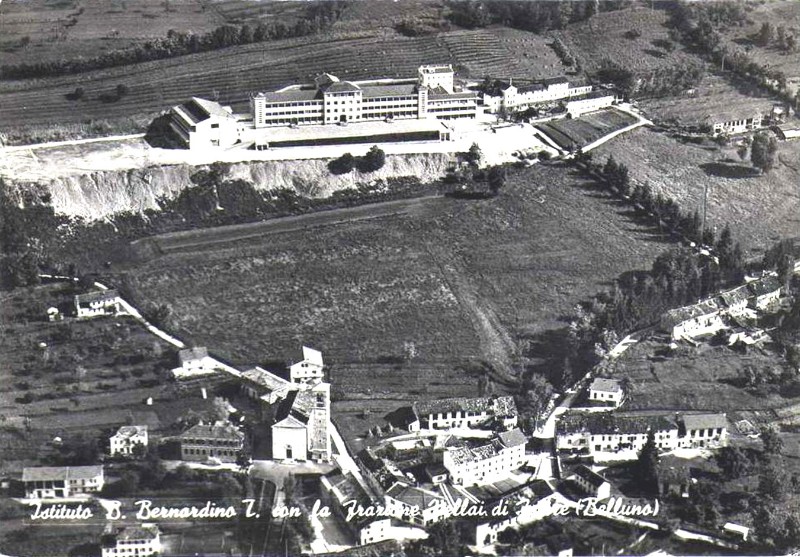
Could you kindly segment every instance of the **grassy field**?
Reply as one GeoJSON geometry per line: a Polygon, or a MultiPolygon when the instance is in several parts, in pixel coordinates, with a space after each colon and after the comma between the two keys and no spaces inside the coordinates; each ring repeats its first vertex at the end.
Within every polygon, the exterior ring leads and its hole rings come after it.
{"type": "MultiPolygon", "coordinates": [[[[110,279],[125,284],[137,302],[171,303],[181,336],[212,347],[219,354],[240,365],[296,358],[301,342],[320,348],[331,365],[337,420],[353,420],[346,428],[355,437],[363,408],[384,413],[414,398],[476,394],[479,373],[470,372],[480,361],[490,362],[500,383],[513,372],[514,362],[538,334],[563,326],[562,320],[577,302],[590,296],[624,271],[645,268],[664,247],[655,231],[637,221],[629,210],[562,167],[536,167],[515,173],[501,196],[483,202],[436,198],[403,215],[283,233],[229,244],[197,246],[194,251],[164,255],[110,279]]],[[[209,243],[214,241],[214,230],[209,230],[209,243]]]]}
{"type": "Polygon", "coordinates": [[[546,134],[562,148],[572,150],[589,144],[604,136],[626,127],[636,122],[634,117],[614,109],[609,109],[586,114],[578,118],[571,118],[556,120],[539,125],[536,127],[546,134]]]}
{"type": "Polygon", "coordinates": [[[733,412],[750,412],[783,407],[792,404],[792,398],[785,398],[777,392],[750,391],[734,385],[743,368],[749,365],[760,371],[766,368],[771,369],[782,364],[782,359],[773,352],[753,350],[744,355],[726,347],[703,345],[678,356],[670,356],[664,353],[665,343],[656,341],[646,341],[637,344],[626,352],[617,362],[617,374],[631,381],[631,393],[625,407],[632,410],[659,410],[670,411],[678,409],[730,412],[732,420],[740,419],[733,412]]]}
{"type": "Polygon", "coordinates": [[[179,406],[175,404],[177,395],[164,379],[166,371],[174,365],[175,351],[131,320],[104,318],[82,321],[47,322],[42,312],[51,305],[62,306],[69,303],[71,292],[64,284],[57,284],[5,293],[0,298],[0,324],[4,333],[0,339],[0,414],[4,419],[0,425],[0,468],[19,472],[21,463],[30,463],[48,455],[53,437],[59,436],[66,441],[76,435],[98,436],[101,432],[130,422],[147,425],[155,435],[170,426],[188,409],[205,409],[210,404],[194,392],[181,398],[179,406]],[[145,399],[154,398],[153,406],[145,406],[145,399]]]}
{"type": "Polygon", "coordinates": [[[598,148],[593,155],[603,161],[609,155],[628,166],[633,183],[649,183],[657,192],[675,199],[685,211],[701,210],[704,191],[708,187],[708,218],[711,225],[721,228],[727,223],[731,225],[734,237],[752,254],[757,254],[781,238],[798,236],[800,232],[800,191],[798,187],[800,180],[800,142],[783,142],[779,144],[778,157],[775,168],[767,175],[758,175],[751,170],[747,161],[741,161],[734,148],[720,148],[714,144],[697,145],[678,141],[665,134],[643,128],[629,133],[598,148]]]}
{"type": "Polygon", "coordinates": [[[681,65],[698,60],[695,55],[684,51],[682,47],[676,43],[672,51],[666,50],[659,41],[668,41],[668,27],[669,13],[660,9],[652,10],[641,5],[623,11],[601,12],[587,21],[571,25],[564,30],[550,32],[551,36],[560,38],[569,50],[578,60],[585,71],[593,72],[600,68],[606,59],[612,60],[621,66],[636,72],[656,70],[663,67],[681,65]],[[639,36],[625,36],[631,30],[639,31],[639,36]]]}

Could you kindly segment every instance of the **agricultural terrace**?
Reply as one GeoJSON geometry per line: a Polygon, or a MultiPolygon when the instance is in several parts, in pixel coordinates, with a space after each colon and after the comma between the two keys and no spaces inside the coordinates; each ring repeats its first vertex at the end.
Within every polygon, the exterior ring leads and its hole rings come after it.
{"type": "Polygon", "coordinates": [[[797,404],[799,392],[789,384],[781,386],[780,379],[785,361],[776,353],[763,350],[749,350],[745,353],[727,347],[702,344],[695,348],[684,346],[672,353],[664,340],[641,341],[629,349],[616,361],[616,375],[630,380],[630,393],[625,407],[632,410],[659,410],[676,409],[727,412],[732,423],[745,418],[758,425],[775,419],[776,414],[769,411],[797,404]],[[764,381],[760,386],[747,388],[747,379],[744,370],[749,367],[764,381]]]}
{"type": "Polygon", "coordinates": [[[609,60],[635,73],[656,71],[662,68],[682,66],[698,61],[696,55],[686,52],[680,44],[669,39],[667,24],[670,18],[669,12],[661,9],[652,10],[648,7],[640,6],[620,11],[601,12],[586,21],[569,25],[564,30],[550,31],[549,36],[560,39],[586,72],[593,73],[602,68],[605,62],[609,60]]]}
{"type": "Polygon", "coordinates": [[[721,120],[731,120],[749,117],[758,112],[764,115],[769,115],[776,100],[765,95],[754,86],[732,76],[728,79],[719,75],[707,74],[702,80],[700,84],[691,91],[681,95],[669,96],[644,100],[640,104],[646,116],[656,122],[666,124],[676,124],[684,126],[699,126],[705,123],[710,124],[712,119],[724,115],[731,115],[721,120]]]}
{"type": "MultiPolygon", "coordinates": [[[[410,38],[395,36],[387,37],[374,31],[355,31],[344,34],[330,34],[238,46],[220,50],[84,73],[78,81],[74,75],[40,80],[0,82],[0,119],[6,127],[43,125],[58,122],[68,124],[90,120],[112,119],[156,112],[183,101],[190,96],[217,98],[224,103],[231,103],[237,111],[246,111],[249,92],[269,90],[292,83],[308,81],[323,69],[344,79],[360,79],[380,77],[414,77],[419,65],[435,62],[463,65],[471,76],[518,74],[522,72],[499,40],[487,31],[455,31],[445,35],[410,38]],[[118,85],[127,86],[127,93],[117,100],[109,103],[108,95],[114,96],[118,85]],[[79,81],[85,92],[80,100],[68,99],[79,81]]],[[[536,74],[554,75],[561,72],[554,68],[546,68],[536,74]]],[[[524,71],[534,71],[527,62],[524,71]]]]}
{"type": "Polygon", "coordinates": [[[572,150],[589,144],[607,135],[637,122],[637,119],[629,114],[613,109],[609,109],[583,115],[578,118],[567,118],[552,121],[535,126],[548,136],[563,149],[572,150]]]}
{"type": "MultiPolygon", "coordinates": [[[[382,415],[409,400],[476,393],[480,373],[465,372],[483,360],[491,364],[498,384],[514,384],[513,359],[540,333],[563,326],[562,317],[571,313],[576,303],[591,296],[624,271],[647,268],[664,246],[657,231],[633,216],[633,212],[566,168],[539,165],[512,174],[500,197],[485,200],[431,199],[402,214],[284,233],[224,244],[196,245],[192,251],[163,255],[109,278],[112,283],[124,285],[135,303],[170,303],[179,336],[192,342],[212,346],[220,356],[240,365],[287,359],[303,343],[320,348],[330,363],[337,420],[353,419],[343,433],[352,441],[352,432],[364,434],[363,409],[382,415]]],[[[212,243],[217,232],[212,229],[203,231],[212,243]]]]}
{"type": "Polygon", "coordinates": [[[48,322],[45,311],[51,305],[65,310],[71,303],[75,287],[67,284],[53,284],[3,293],[0,297],[0,317],[4,333],[0,338],[0,415],[0,451],[3,455],[2,467],[15,471],[28,464],[45,463],[54,450],[50,443],[57,435],[67,443],[74,437],[95,438],[108,430],[131,422],[148,426],[157,434],[172,425],[188,409],[206,409],[209,403],[199,398],[182,397],[179,404],[175,404],[176,393],[164,382],[175,362],[175,350],[129,318],[98,318],[93,320],[48,322]],[[148,397],[155,399],[152,407],[143,404],[148,397]]]}
{"type": "Polygon", "coordinates": [[[0,65],[96,56],[103,53],[132,47],[153,39],[165,38],[170,30],[200,34],[208,33],[225,24],[248,24],[253,26],[262,21],[280,21],[291,27],[304,12],[304,2],[255,2],[243,0],[218,0],[213,2],[190,0],[168,0],[161,2],[145,0],[27,0],[23,2],[6,2],[0,14],[3,35],[0,39],[0,65]]]}
{"type": "Polygon", "coordinates": [[[800,142],[783,142],[779,144],[775,167],[767,176],[758,175],[751,168],[748,160],[740,160],[735,146],[721,147],[709,141],[700,145],[676,140],[669,135],[641,127],[597,148],[593,153],[596,160],[603,161],[610,155],[629,168],[632,184],[649,184],[655,192],[674,198],[685,211],[701,210],[705,188],[708,188],[708,222],[719,229],[729,222],[735,238],[750,255],[758,254],[783,237],[796,237],[800,232],[800,193],[797,188],[800,178],[800,142]]]}

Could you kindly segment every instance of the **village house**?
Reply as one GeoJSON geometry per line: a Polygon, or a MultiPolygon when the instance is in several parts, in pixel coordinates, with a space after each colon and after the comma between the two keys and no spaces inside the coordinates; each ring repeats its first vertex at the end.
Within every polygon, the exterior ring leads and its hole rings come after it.
{"type": "Polygon", "coordinates": [[[545,79],[538,82],[514,85],[512,78],[508,82],[496,81],[482,94],[483,103],[491,113],[496,113],[501,111],[514,112],[525,110],[532,107],[588,94],[592,91],[592,85],[570,85],[569,80],[563,76],[545,79]]]}
{"type": "Polygon", "coordinates": [[[607,404],[615,408],[621,406],[624,396],[624,391],[619,381],[607,378],[595,378],[589,388],[589,400],[592,401],[607,404]]]}
{"type": "Polygon", "coordinates": [[[209,356],[206,347],[195,347],[191,348],[183,349],[178,352],[178,360],[179,366],[172,370],[174,375],[179,378],[182,378],[213,373],[217,366],[215,360],[209,356]]]}
{"type": "Polygon", "coordinates": [[[77,318],[85,318],[106,315],[116,315],[120,310],[120,297],[116,290],[110,289],[108,290],[95,291],[83,294],[76,295],[74,299],[76,314],[77,318]]]}
{"type": "Polygon", "coordinates": [[[244,434],[234,426],[228,423],[220,422],[213,424],[204,424],[202,422],[189,429],[178,437],[181,449],[181,459],[187,461],[205,461],[213,458],[223,462],[235,462],[244,445],[244,434]]]}
{"type": "Polygon", "coordinates": [[[212,147],[230,147],[239,142],[242,128],[230,107],[225,107],[214,101],[193,97],[187,102],[172,107],[169,112],[169,124],[174,136],[182,146],[191,149],[196,149],[212,147]]]}
{"type": "Polygon", "coordinates": [[[148,444],[148,427],[145,425],[135,425],[133,426],[124,426],[119,429],[116,434],[110,437],[110,455],[113,456],[119,455],[124,456],[130,456],[134,454],[135,447],[147,448],[148,444]]]}
{"type": "Polygon", "coordinates": [[[725,112],[709,116],[705,118],[704,122],[711,130],[713,135],[716,136],[724,134],[728,135],[733,134],[743,133],[761,128],[764,117],[760,111],[746,113],[742,112],[737,113],[731,112],[725,112]]]}
{"type": "Polygon", "coordinates": [[[518,422],[518,413],[516,405],[512,396],[465,398],[451,398],[420,402],[415,402],[412,406],[409,421],[406,426],[410,432],[419,431],[422,427],[436,429],[490,427],[496,423],[506,430],[516,427],[518,422]]]}
{"type": "Polygon", "coordinates": [[[673,340],[679,340],[686,337],[691,338],[704,334],[711,334],[724,327],[722,302],[717,298],[710,298],[689,306],[674,309],[665,313],[660,320],[660,326],[662,330],[671,334],[673,340]]]}
{"type": "Polygon", "coordinates": [[[622,451],[630,451],[633,458],[642,449],[647,440],[649,433],[653,433],[657,449],[664,451],[673,450],[679,446],[679,427],[669,416],[659,415],[641,415],[623,416],[612,413],[590,413],[588,414],[567,414],[556,422],[556,445],[558,450],[582,450],[590,454],[599,452],[614,453],[622,451]]]}
{"type": "Polygon", "coordinates": [[[436,484],[440,484],[446,482],[448,478],[448,474],[447,470],[443,465],[439,464],[430,464],[425,467],[425,474],[427,478],[431,483],[436,484]]]}
{"type": "Polygon", "coordinates": [[[771,274],[750,282],[746,285],[751,294],[751,305],[756,309],[763,311],[767,311],[780,301],[782,286],[776,275],[771,274]]]}
{"type": "Polygon", "coordinates": [[[441,494],[419,487],[412,486],[402,482],[397,482],[386,491],[384,496],[386,511],[388,515],[401,521],[423,528],[447,518],[451,514],[452,509],[448,502],[441,494]]]}
{"type": "Polygon", "coordinates": [[[386,540],[392,539],[391,518],[387,516],[367,517],[357,517],[347,520],[347,506],[354,504],[366,509],[372,505],[372,499],[351,473],[341,471],[338,467],[335,471],[321,477],[322,499],[337,515],[355,538],[356,544],[361,546],[386,540]]]}
{"type": "Polygon", "coordinates": [[[502,432],[486,443],[472,447],[467,446],[451,448],[445,451],[443,455],[443,464],[449,474],[453,484],[465,487],[490,483],[506,478],[510,472],[519,468],[525,463],[525,447],[527,440],[522,432],[518,428],[508,431],[502,432]]]}
{"type": "Polygon", "coordinates": [[[324,377],[323,368],[324,366],[321,352],[308,347],[302,346],[303,360],[290,366],[290,379],[292,383],[304,383],[322,380],[324,377]]]}
{"type": "Polygon", "coordinates": [[[148,557],[160,554],[162,550],[161,538],[159,528],[154,524],[142,524],[138,526],[127,526],[112,534],[104,535],[101,542],[101,557],[148,557]]]}
{"type": "Polygon", "coordinates": [[[594,471],[586,465],[579,465],[576,469],[574,474],[569,478],[578,484],[583,491],[590,496],[601,500],[609,498],[611,494],[611,485],[606,478],[594,471]]]}
{"type": "Polygon", "coordinates": [[[681,447],[686,448],[717,448],[727,445],[728,436],[727,427],[727,419],[726,414],[710,413],[708,414],[685,414],[680,417],[679,421],[680,427],[681,447]]]}
{"type": "Polygon", "coordinates": [[[783,141],[800,139],[800,124],[794,122],[789,123],[785,123],[775,126],[772,128],[778,138],[783,141]]]}
{"type": "Polygon", "coordinates": [[[27,498],[43,499],[76,497],[99,492],[103,487],[105,482],[103,468],[100,464],[92,466],[58,467],[24,467],[22,480],[27,498]]]}
{"type": "Polygon", "coordinates": [[[727,291],[721,292],[719,296],[724,304],[725,310],[728,315],[735,316],[743,314],[746,310],[750,294],[749,290],[746,285],[743,285],[727,291]]]}

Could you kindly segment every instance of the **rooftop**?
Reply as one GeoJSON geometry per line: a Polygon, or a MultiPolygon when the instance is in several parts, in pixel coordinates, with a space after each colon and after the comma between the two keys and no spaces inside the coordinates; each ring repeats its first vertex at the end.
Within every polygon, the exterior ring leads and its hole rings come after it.
{"type": "Polygon", "coordinates": [[[290,382],[262,368],[256,366],[243,372],[241,377],[271,392],[284,388],[290,385],[290,382]]]}
{"type": "Polygon", "coordinates": [[[322,354],[320,351],[304,346],[302,348],[304,362],[318,366],[323,366],[323,361],[322,354]]]}
{"type": "Polygon", "coordinates": [[[568,414],[560,418],[557,422],[556,426],[558,434],[563,434],[589,432],[594,435],[617,434],[643,434],[651,431],[655,432],[662,431],[676,430],[677,426],[669,415],[622,415],[605,413],[592,413],[568,414]]]}
{"type": "Polygon", "coordinates": [[[351,82],[346,81],[342,82],[341,81],[330,84],[324,88],[324,92],[327,93],[355,92],[362,90],[360,87],[351,82]]]}
{"type": "Polygon", "coordinates": [[[598,377],[594,379],[590,386],[590,391],[595,391],[617,393],[623,390],[619,381],[614,379],[598,377]]]}
{"type": "Polygon", "coordinates": [[[696,304],[674,309],[667,312],[662,319],[662,324],[666,326],[675,326],[688,320],[707,315],[713,315],[721,310],[719,298],[709,298],[696,304]]]}
{"type": "Polygon", "coordinates": [[[178,356],[180,363],[183,364],[189,361],[196,360],[204,358],[208,356],[207,347],[194,347],[192,348],[184,349],[179,351],[178,356]]]}
{"type": "Polygon", "coordinates": [[[745,303],[749,297],[748,287],[744,285],[731,290],[720,293],[720,297],[727,307],[731,307],[737,305],[737,303],[745,303]]]}
{"type": "Polygon", "coordinates": [[[409,506],[415,506],[420,509],[425,509],[432,505],[433,501],[445,502],[444,498],[439,494],[420,488],[411,486],[397,482],[386,491],[386,495],[409,506]]]}
{"type": "Polygon", "coordinates": [[[194,438],[200,438],[206,440],[214,439],[233,440],[237,440],[242,441],[245,435],[234,426],[227,423],[205,424],[200,423],[190,428],[179,436],[183,439],[194,438]]]}
{"type": "Polygon", "coordinates": [[[431,414],[454,412],[461,411],[465,412],[478,413],[483,412],[492,413],[497,416],[510,416],[517,415],[517,410],[516,405],[512,396],[501,396],[503,397],[451,398],[419,402],[414,403],[414,408],[417,414],[426,417],[431,414]]]}
{"type": "Polygon", "coordinates": [[[142,525],[140,526],[129,526],[122,529],[115,537],[119,540],[127,541],[140,540],[152,540],[159,536],[160,532],[156,525],[142,525]]]}
{"type": "Polygon", "coordinates": [[[599,487],[605,483],[608,483],[608,480],[601,475],[595,472],[585,465],[579,465],[575,471],[575,475],[576,475],[586,481],[591,485],[595,487],[599,487]]]}
{"type": "Polygon", "coordinates": [[[773,293],[777,291],[781,288],[781,284],[777,277],[769,275],[751,282],[746,285],[753,295],[760,296],[773,293]]]}
{"type": "Polygon", "coordinates": [[[443,122],[432,119],[404,119],[387,122],[380,121],[349,123],[345,125],[303,125],[295,128],[287,127],[275,127],[269,128],[269,133],[265,138],[270,143],[278,143],[294,141],[321,141],[345,138],[363,137],[368,138],[372,136],[422,132],[439,132],[447,129],[443,122]]]}
{"type": "Polygon", "coordinates": [[[22,482],[38,481],[58,481],[88,479],[92,479],[103,475],[103,467],[100,465],[92,466],[60,467],[25,467],[23,470],[22,482]]]}
{"type": "Polygon", "coordinates": [[[84,304],[99,301],[106,301],[116,299],[119,295],[115,289],[108,289],[106,290],[94,291],[82,294],[75,295],[75,302],[78,304],[84,304]]]}
{"type": "Polygon", "coordinates": [[[687,414],[682,416],[682,421],[687,431],[688,430],[697,430],[708,429],[727,428],[727,419],[725,414],[687,414]]]}
{"type": "Polygon", "coordinates": [[[509,431],[505,431],[498,434],[498,438],[504,446],[508,448],[527,444],[527,439],[519,428],[516,428],[509,431]]]}
{"type": "Polygon", "coordinates": [[[440,64],[438,65],[426,65],[420,66],[419,71],[423,73],[448,73],[453,72],[452,66],[448,64],[440,64]]]}
{"type": "Polygon", "coordinates": [[[120,427],[115,436],[121,438],[128,438],[139,435],[146,435],[148,431],[148,426],[144,425],[141,426],[137,425],[131,426],[124,426],[120,427]]]}

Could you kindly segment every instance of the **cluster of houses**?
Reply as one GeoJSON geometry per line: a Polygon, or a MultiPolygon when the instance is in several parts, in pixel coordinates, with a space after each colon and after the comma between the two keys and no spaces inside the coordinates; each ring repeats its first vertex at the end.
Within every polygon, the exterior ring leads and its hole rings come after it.
{"type": "Polygon", "coordinates": [[[591,85],[579,84],[571,84],[567,78],[562,76],[529,83],[514,85],[512,78],[507,81],[495,80],[483,93],[483,102],[490,113],[510,113],[523,111],[535,107],[541,107],[561,102],[570,116],[575,117],[610,106],[619,100],[613,92],[604,90],[594,90],[591,85]]]}
{"type": "Polygon", "coordinates": [[[760,311],[768,311],[778,303],[781,295],[782,285],[775,274],[771,273],[742,285],[691,305],[671,310],[665,313],[660,320],[660,327],[663,331],[671,334],[673,340],[692,339],[705,334],[711,334],[726,327],[726,320],[746,317],[749,310],[760,311]]]}
{"type": "Polygon", "coordinates": [[[682,448],[718,448],[726,445],[728,440],[728,428],[726,415],[717,413],[666,415],[626,415],[610,412],[608,413],[571,413],[560,418],[556,425],[556,448],[561,451],[578,451],[590,454],[630,451],[635,456],[644,446],[650,434],[654,436],[656,447],[661,451],[670,451],[682,448]]]}

